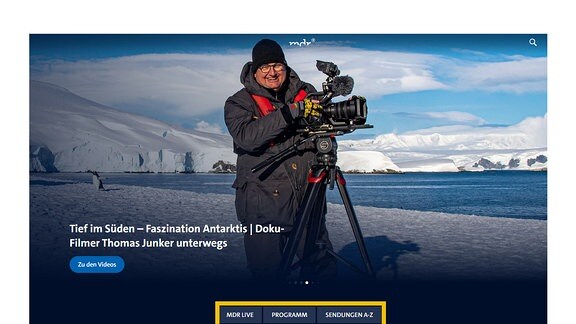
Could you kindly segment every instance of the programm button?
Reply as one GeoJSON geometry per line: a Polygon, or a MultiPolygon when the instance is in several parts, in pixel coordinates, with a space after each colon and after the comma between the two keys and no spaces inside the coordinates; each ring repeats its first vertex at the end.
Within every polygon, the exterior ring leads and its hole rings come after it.
{"type": "Polygon", "coordinates": [[[69,265],[72,271],[76,273],[118,273],[123,270],[125,265],[124,261],[121,257],[117,256],[75,256],[70,260],[69,265]]]}
{"type": "Polygon", "coordinates": [[[267,324],[278,323],[276,324],[287,323],[316,323],[316,307],[296,306],[271,306],[269,307],[264,307],[263,314],[263,323],[267,324]]]}

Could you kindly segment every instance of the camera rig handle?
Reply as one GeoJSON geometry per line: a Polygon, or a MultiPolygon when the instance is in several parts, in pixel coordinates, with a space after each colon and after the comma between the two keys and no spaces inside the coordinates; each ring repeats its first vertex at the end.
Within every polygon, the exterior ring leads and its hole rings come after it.
{"type": "Polygon", "coordinates": [[[330,129],[312,129],[306,128],[299,131],[309,134],[308,136],[301,139],[292,145],[273,156],[265,160],[251,168],[252,173],[256,172],[274,163],[283,159],[293,153],[297,152],[299,146],[307,142],[313,141],[315,142],[322,137],[330,137],[343,135],[352,132],[356,129],[373,128],[373,125],[364,124],[366,125],[357,125],[335,126],[330,126],[330,129]]]}
{"type": "Polygon", "coordinates": [[[316,139],[318,135],[314,135],[309,137],[304,138],[298,141],[289,147],[260,163],[251,168],[252,173],[256,172],[273,163],[281,160],[293,153],[297,151],[299,146],[307,142],[312,141],[316,139]]]}

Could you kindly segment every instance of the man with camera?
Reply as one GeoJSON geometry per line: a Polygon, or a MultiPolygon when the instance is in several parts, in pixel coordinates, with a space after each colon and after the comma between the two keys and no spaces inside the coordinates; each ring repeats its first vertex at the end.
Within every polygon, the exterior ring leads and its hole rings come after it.
{"type": "MultiPolygon", "coordinates": [[[[260,279],[286,279],[279,277],[279,267],[281,263],[285,246],[295,221],[295,216],[306,192],[308,172],[315,161],[316,149],[313,143],[307,143],[298,147],[297,151],[259,171],[252,172],[251,168],[298,142],[302,137],[301,133],[297,132],[299,119],[321,115],[322,107],[318,102],[307,99],[307,95],[317,91],[311,84],[302,81],[296,73],[287,64],[283,50],[277,42],[264,38],[254,46],[252,52],[252,61],[245,64],[241,73],[241,82],[244,87],[228,98],[225,104],[225,121],[234,143],[234,151],[237,155],[237,175],[233,185],[236,190],[235,204],[238,220],[250,229],[260,225],[272,226],[279,229],[279,233],[256,233],[250,230],[245,234],[244,243],[248,266],[254,277],[260,279]]],[[[336,273],[336,259],[322,250],[313,255],[314,273],[312,280],[333,278],[336,273]]],[[[324,220],[322,220],[317,241],[331,249],[331,245],[324,220]]],[[[305,239],[305,234],[296,254],[301,257],[305,239]]]]}

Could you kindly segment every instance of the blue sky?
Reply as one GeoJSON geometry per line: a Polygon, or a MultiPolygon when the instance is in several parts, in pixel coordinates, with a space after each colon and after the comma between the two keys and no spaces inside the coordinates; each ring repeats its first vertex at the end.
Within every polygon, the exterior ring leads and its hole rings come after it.
{"type": "Polygon", "coordinates": [[[500,34],[432,35],[325,34],[233,35],[202,34],[190,35],[146,34],[124,35],[59,35],[30,35],[30,78],[58,84],[80,95],[115,108],[148,116],[186,127],[225,133],[222,110],[225,99],[240,89],[239,74],[243,64],[251,59],[251,47],[262,38],[276,39],[283,47],[289,64],[305,80],[319,88],[326,77],[315,69],[315,59],[336,62],[343,75],[351,75],[355,80],[354,94],[367,96],[369,111],[368,121],[376,127],[371,130],[362,130],[353,135],[366,137],[391,132],[403,133],[425,128],[458,124],[478,127],[513,125],[528,117],[544,116],[547,112],[547,36],[540,34],[504,35],[500,34]],[[529,44],[531,37],[536,41],[536,46],[529,44]]]}

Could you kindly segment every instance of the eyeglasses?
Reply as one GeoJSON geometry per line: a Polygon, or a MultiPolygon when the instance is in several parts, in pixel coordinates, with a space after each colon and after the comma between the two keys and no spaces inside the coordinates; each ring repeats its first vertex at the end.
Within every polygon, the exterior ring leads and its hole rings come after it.
{"type": "Polygon", "coordinates": [[[272,65],[263,65],[258,68],[262,73],[268,73],[273,68],[275,72],[280,72],[285,70],[285,65],[281,63],[276,63],[272,65]]]}

